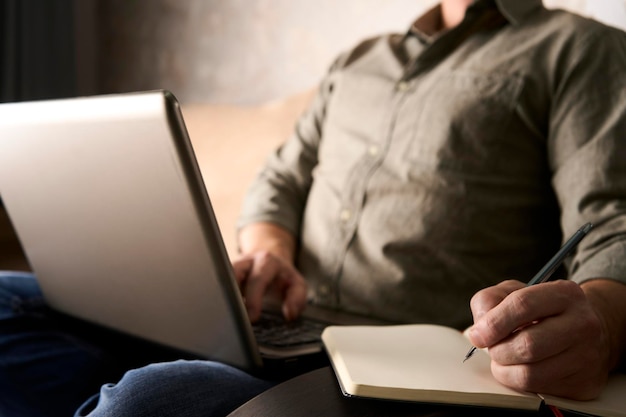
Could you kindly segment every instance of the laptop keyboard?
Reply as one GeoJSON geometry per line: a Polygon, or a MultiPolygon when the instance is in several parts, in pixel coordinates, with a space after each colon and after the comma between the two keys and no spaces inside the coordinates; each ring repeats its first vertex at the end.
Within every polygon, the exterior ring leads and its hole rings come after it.
{"type": "Polygon", "coordinates": [[[260,319],[252,325],[256,337],[259,344],[279,348],[293,347],[295,346],[321,342],[321,334],[327,324],[311,320],[304,319],[300,319],[290,322],[286,321],[280,314],[275,314],[268,312],[263,312],[260,319]]]}

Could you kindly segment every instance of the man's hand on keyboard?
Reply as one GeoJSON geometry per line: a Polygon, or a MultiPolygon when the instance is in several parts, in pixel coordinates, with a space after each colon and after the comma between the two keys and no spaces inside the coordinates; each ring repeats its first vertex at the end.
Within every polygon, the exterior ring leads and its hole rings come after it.
{"type": "Polygon", "coordinates": [[[292,264],[267,251],[260,251],[244,255],[233,262],[234,272],[242,294],[244,298],[249,317],[253,323],[260,318],[264,295],[269,294],[279,297],[282,302],[282,312],[286,320],[292,320],[298,317],[306,305],[306,294],[307,290],[305,280],[292,264]]]}

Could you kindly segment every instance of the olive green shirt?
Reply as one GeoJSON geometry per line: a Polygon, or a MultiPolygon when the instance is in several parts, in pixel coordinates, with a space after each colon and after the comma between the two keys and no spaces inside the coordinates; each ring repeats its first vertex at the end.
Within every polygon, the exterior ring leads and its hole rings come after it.
{"type": "Polygon", "coordinates": [[[505,279],[529,280],[575,230],[588,221],[596,225],[566,264],[565,275],[579,282],[600,276],[626,282],[626,35],[620,31],[564,11],[546,10],[539,0],[476,1],[459,26],[438,35],[431,30],[441,10],[437,7],[418,20],[405,35],[388,35],[370,39],[338,58],[323,81],[316,99],[298,122],[293,136],[271,156],[246,196],[239,226],[262,221],[280,224],[300,239],[296,264],[309,282],[311,301],[317,304],[400,322],[440,323],[461,328],[471,324],[469,300],[476,291],[505,279]]]}

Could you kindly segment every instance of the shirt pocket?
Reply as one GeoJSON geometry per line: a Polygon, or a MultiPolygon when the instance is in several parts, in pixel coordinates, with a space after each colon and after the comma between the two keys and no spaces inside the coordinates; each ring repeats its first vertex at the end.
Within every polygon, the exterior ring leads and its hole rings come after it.
{"type": "Polygon", "coordinates": [[[517,100],[523,85],[522,77],[509,74],[482,74],[470,72],[456,72],[444,74],[428,81],[417,89],[415,95],[407,100],[407,106],[415,106],[417,113],[413,130],[414,134],[406,149],[405,156],[411,164],[417,164],[423,169],[425,164],[429,169],[459,171],[465,173],[478,173],[497,170],[505,165],[500,150],[506,140],[510,138],[506,130],[514,113],[517,100]]]}

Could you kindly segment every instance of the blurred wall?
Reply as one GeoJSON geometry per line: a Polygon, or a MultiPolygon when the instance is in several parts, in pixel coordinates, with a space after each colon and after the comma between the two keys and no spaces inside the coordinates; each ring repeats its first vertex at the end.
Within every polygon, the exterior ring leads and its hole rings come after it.
{"type": "Polygon", "coordinates": [[[404,31],[417,15],[436,2],[432,0],[155,0],[102,0],[99,4],[100,49],[99,76],[101,89],[108,92],[157,88],[171,89],[182,102],[204,102],[240,104],[254,104],[282,97],[308,89],[316,84],[338,52],[352,46],[357,40],[383,32],[404,31]]]}
{"type": "MultiPolygon", "coordinates": [[[[100,92],[132,91],[159,88],[171,89],[183,103],[198,102],[236,104],[257,104],[306,90],[317,83],[336,55],[364,37],[391,31],[404,31],[415,18],[438,0],[99,0],[97,10],[98,44],[97,81],[100,92]]],[[[545,0],[547,7],[562,7],[593,17],[626,29],[626,0],[545,0]]]]}

